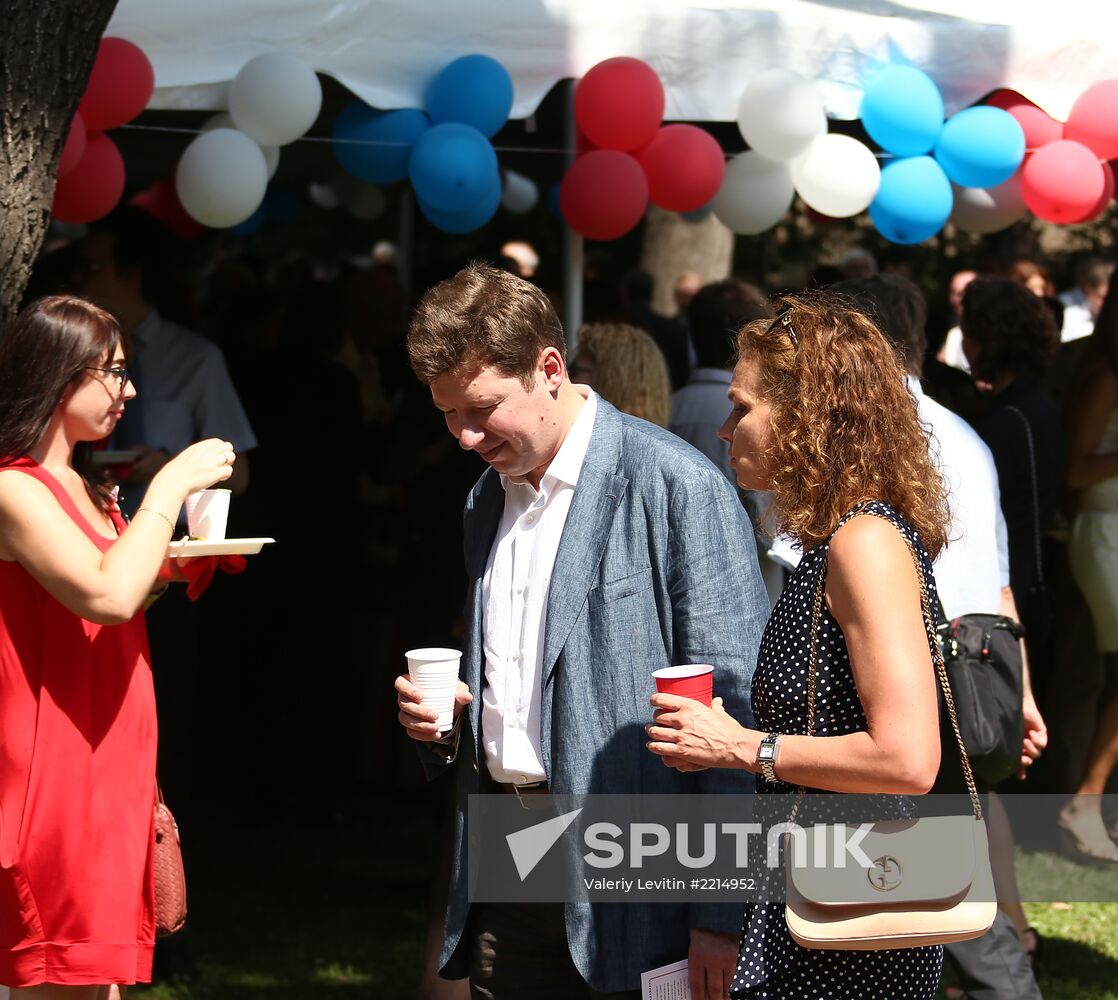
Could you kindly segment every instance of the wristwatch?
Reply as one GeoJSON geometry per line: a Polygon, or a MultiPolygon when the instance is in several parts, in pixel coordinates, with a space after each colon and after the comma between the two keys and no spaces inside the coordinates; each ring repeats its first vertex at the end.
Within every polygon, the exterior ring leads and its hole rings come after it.
{"type": "Polygon", "coordinates": [[[779,734],[770,734],[764,736],[758,748],[757,763],[760,771],[767,782],[775,782],[779,780],[775,772],[775,763],[779,747],[779,734]]]}

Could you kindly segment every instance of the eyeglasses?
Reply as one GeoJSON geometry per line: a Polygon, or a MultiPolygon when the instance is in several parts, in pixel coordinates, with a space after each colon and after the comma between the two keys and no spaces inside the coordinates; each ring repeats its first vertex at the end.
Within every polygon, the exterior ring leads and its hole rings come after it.
{"type": "Polygon", "coordinates": [[[128,370],[125,366],[113,367],[108,367],[86,366],[86,370],[97,371],[115,377],[120,387],[122,387],[128,382],[129,378],[128,370]]]}

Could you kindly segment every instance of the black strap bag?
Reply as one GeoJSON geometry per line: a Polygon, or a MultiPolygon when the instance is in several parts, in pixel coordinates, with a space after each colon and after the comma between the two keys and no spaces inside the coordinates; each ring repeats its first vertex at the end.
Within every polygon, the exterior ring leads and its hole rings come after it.
{"type": "Polygon", "coordinates": [[[958,718],[958,725],[976,779],[985,787],[996,784],[1018,771],[1024,733],[1023,698],[1023,669],[1020,641],[1025,631],[1019,623],[1005,616],[979,613],[965,614],[951,621],[946,621],[941,606],[938,633],[958,718]]]}

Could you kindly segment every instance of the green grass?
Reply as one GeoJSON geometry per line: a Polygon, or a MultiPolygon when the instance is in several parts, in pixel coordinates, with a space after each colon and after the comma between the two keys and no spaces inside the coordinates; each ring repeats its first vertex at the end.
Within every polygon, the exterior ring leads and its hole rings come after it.
{"type": "MultiPolygon", "coordinates": [[[[159,984],[129,991],[129,1000],[358,1000],[411,1000],[417,993],[436,841],[434,810],[422,792],[381,798],[367,816],[340,823],[296,821],[232,809],[236,823],[204,822],[194,837],[189,889],[191,945],[202,971],[201,979],[191,984],[159,984]]],[[[1118,902],[1026,903],[1027,915],[1043,936],[1041,987],[1046,1000],[1118,1000],[1118,902]]],[[[1118,871],[1082,867],[1049,852],[1019,852],[1018,871],[1024,898],[1118,899],[1118,871]]]]}
{"type": "Polygon", "coordinates": [[[433,816],[425,802],[382,803],[382,816],[336,823],[283,822],[265,815],[248,827],[242,814],[232,830],[206,822],[194,837],[188,888],[190,945],[201,969],[201,978],[192,984],[158,984],[129,991],[129,1000],[239,1000],[246,997],[285,1000],[412,997],[415,993],[421,964],[434,845],[433,816]]]}

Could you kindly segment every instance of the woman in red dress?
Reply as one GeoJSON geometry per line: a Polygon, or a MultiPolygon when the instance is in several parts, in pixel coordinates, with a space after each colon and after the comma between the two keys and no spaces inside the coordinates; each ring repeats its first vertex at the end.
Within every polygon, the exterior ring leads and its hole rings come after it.
{"type": "Polygon", "coordinates": [[[155,588],[175,575],[165,557],[182,502],[189,493],[228,478],[234,456],[231,444],[214,438],[191,446],[164,466],[152,482],[131,524],[124,524],[107,481],[93,470],[88,443],[110,435],[135,390],[128,379],[121,328],[111,315],[80,299],[59,295],[28,305],[0,339],[0,983],[12,987],[12,1000],[108,1000],[113,986],[150,980],[154,934],[152,851],[156,740],[156,715],[142,607],[155,588]]]}

